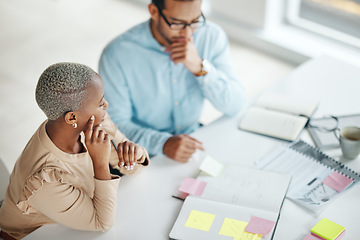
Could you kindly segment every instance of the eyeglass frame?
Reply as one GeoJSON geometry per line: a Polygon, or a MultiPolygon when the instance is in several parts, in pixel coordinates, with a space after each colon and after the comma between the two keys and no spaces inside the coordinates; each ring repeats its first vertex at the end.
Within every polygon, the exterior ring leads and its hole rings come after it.
{"type": "Polygon", "coordinates": [[[335,126],[330,128],[325,127],[321,126],[313,125],[311,124],[311,120],[310,118],[307,124],[308,129],[309,128],[313,128],[317,129],[322,132],[332,132],[336,130],[337,128],[338,130],[339,122],[338,117],[331,115],[330,114],[329,118],[335,120],[335,126]]]}
{"type": "Polygon", "coordinates": [[[198,18],[202,17],[203,18],[203,22],[199,22],[185,23],[177,24],[179,23],[170,23],[165,16],[160,8],[161,7],[156,6],[159,12],[159,13],[165,21],[171,30],[181,30],[185,29],[188,25],[191,29],[196,29],[205,25],[206,21],[206,19],[202,12],[201,11],[201,16],[198,18]],[[202,23],[202,25],[197,27],[191,27],[192,24],[196,24],[194,23],[202,23]],[[183,25],[183,27],[179,29],[176,29],[170,27],[172,26],[180,26],[178,25],[183,25]]]}

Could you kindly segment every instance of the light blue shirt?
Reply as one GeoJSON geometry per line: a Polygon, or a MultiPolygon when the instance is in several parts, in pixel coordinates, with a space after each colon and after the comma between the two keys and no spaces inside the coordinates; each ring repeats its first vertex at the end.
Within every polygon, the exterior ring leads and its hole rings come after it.
{"type": "Polygon", "coordinates": [[[113,121],[124,134],[131,140],[145,147],[151,155],[161,154],[164,144],[168,138],[175,134],[188,134],[200,127],[199,119],[203,107],[204,99],[208,99],[216,108],[228,116],[233,116],[239,112],[244,104],[245,92],[236,75],[232,65],[227,36],[218,25],[208,22],[194,33],[194,42],[200,57],[209,61],[212,66],[211,71],[204,76],[196,77],[181,64],[174,65],[164,47],[159,44],[153,36],[150,27],[150,20],[149,20],[134,27],[117,37],[107,45],[102,54],[99,65],[99,74],[104,81],[105,97],[109,104],[108,111],[113,121]]]}

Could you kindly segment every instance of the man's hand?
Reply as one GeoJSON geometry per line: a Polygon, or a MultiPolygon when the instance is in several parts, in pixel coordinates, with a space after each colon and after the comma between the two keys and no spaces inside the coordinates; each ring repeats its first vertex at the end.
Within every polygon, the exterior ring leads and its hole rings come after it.
{"type": "Polygon", "coordinates": [[[184,38],[175,38],[172,43],[168,49],[169,52],[170,50],[170,57],[172,61],[176,64],[179,63],[183,63],[186,68],[191,72],[194,74],[196,74],[200,72],[202,68],[201,63],[202,65],[202,60],[198,54],[198,53],[193,41],[192,37],[188,39],[184,38]]]}
{"type": "Polygon", "coordinates": [[[171,158],[177,161],[183,162],[187,162],[195,151],[199,149],[204,151],[204,148],[201,142],[187,135],[175,135],[171,137],[165,142],[163,149],[163,153],[170,158],[171,158]]]}
{"type": "Polygon", "coordinates": [[[87,124],[84,132],[85,138],[85,144],[87,148],[93,163],[94,173],[96,178],[100,180],[110,180],[111,178],[109,167],[109,161],[110,153],[111,149],[110,140],[107,134],[102,130],[100,125],[93,127],[95,119],[93,115],[89,120],[87,124]]]}
{"type": "Polygon", "coordinates": [[[117,151],[119,159],[119,167],[121,168],[125,166],[127,170],[132,170],[134,167],[136,163],[137,163],[141,164],[140,159],[141,161],[144,154],[144,149],[138,145],[134,143],[128,141],[124,141],[126,142],[119,143],[117,149],[117,151]]]}

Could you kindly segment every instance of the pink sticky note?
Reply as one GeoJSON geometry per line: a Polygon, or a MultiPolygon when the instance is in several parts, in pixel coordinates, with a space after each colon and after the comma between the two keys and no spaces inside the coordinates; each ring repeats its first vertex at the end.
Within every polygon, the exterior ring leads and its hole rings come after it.
{"type": "Polygon", "coordinates": [[[320,239],[310,234],[306,235],[302,240],[318,240],[320,239]]]}
{"type": "Polygon", "coordinates": [[[269,220],[254,216],[252,216],[251,219],[245,229],[246,232],[252,232],[250,233],[260,234],[264,235],[269,234],[275,225],[275,222],[269,220]]]}
{"type": "Polygon", "coordinates": [[[322,182],[324,184],[339,192],[340,192],[346,188],[349,184],[353,182],[354,181],[346,176],[345,176],[336,171],[334,171],[334,172],[325,178],[322,182]]]}
{"type": "Polygon", "coordinates": [[[179,189],[179,191],[195,195],[201,196],[202,193],[206,186],[206,182],[200,181],[196,179],[192,178],[185,178],[182,183],[179,189]]]}

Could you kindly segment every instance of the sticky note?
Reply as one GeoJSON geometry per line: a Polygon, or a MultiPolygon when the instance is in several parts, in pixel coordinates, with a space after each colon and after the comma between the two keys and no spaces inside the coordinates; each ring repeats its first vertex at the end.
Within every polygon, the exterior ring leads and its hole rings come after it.
{"type": "Polygon", "coordinates": [[[353,180],[352,179],[348,177],[343,175],[336,171],[334,171],[334,172],[325,178],[322,182],[324,184],[339,192],[343,191],[347,186],[353,182],[353,180]]]}
{"type": "Polygon", "coordinates": [[[228,218],[225,218],[222,225],[220,230],[218,234],[231,237],[235,237],[241,234],[244,230],[247,224],[247,222],[237,220],[228,218]]]}
{"type": "Polygon", "coordinates": [[[275,222],[262,218],[254,216],[252,216],[248,224],[245,229],[246,232],[248,232],[265,235],[270,233],[273,228],[274,228],[275,224],[275,222]]]}
{"type": "Polygon", "coordinates": [[[262,235],[251,233],[245,232],[245,229],[248,223],[243,221],[233,219],[229,218],[224,218],[224,220],[220,230],[219,233],[221,235],[232,237],[236,240],[260,240],[262,236],[262,235]]]}
{"type": "Polygon", "coordinates": [[[192,178],[185,178],[182,183],[180,187],[179,186],[179,191],[195,195],[201,196],[202,193],[206,186],[206,182],[200,181],[196,179],[192,178]]]}
{"type": "Polygon", "coordinates": [[[201,165],[200,166],[200,170],[201,170],[209,174],[210,175],[215,177],[219,175],[220,171],[221,173],[224,167],[223,165],[215,160],[209,156],[207,156],[203,161],[201,165]]]}
{"type": "Polygon", "coordinates": [[[192,210],[190,213],[188,218],[185,224],[186,227],[188,227],[204,231],[209,231],[213,222],[215,215],[195,210],[192,210]]]}
{"type": "Polygon", "coordinates": [[[318,222],[311,230],[311,234],[321,239],[332,240],[339,239],[341,236],[345,231],[345,227],[342,226],[325,218],[324,218],[318,222]]]}
{"type": "Polygon", "coordinates": [[[310,234],[306,235],[302,240],[318,240],[320,239],[310,234]]]}

